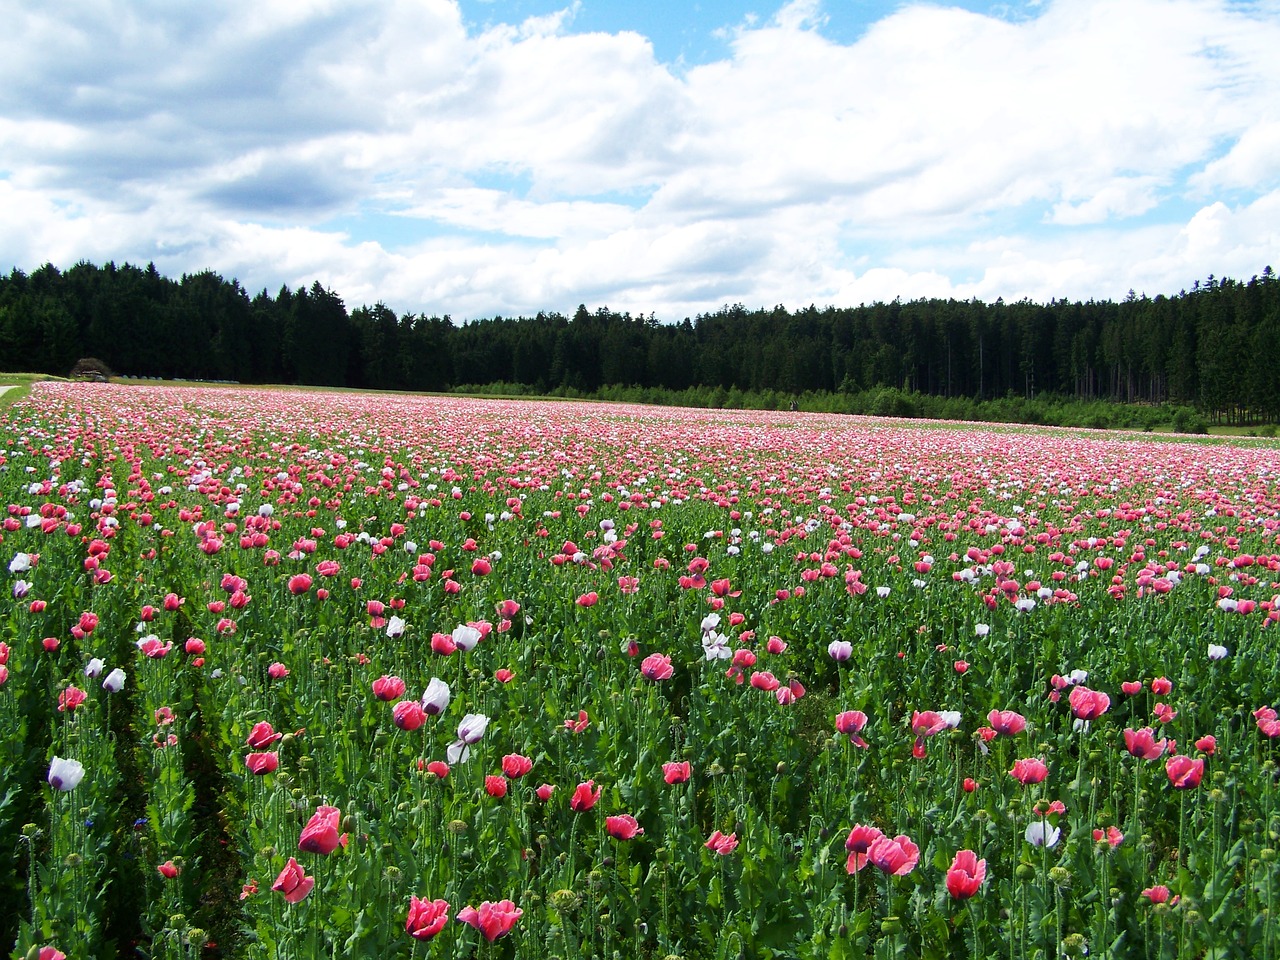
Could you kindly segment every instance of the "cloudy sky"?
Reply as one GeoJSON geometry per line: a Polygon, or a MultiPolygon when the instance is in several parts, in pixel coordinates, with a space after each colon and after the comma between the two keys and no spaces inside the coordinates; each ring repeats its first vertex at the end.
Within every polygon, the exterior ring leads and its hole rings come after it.
{"type": "Polygon", "coordinates": [[[1280,262],[1280,4],[1275,0],[1064,0],[901,4],[864,0],[645,0],[213,0],[0,0],[0,270],[112,260],[155,264],[170,277],[210,268],[254,291],[321,281],[352,307],[381,300],[398,310],[474,317],[605,306],[675,321],[729,303],[793,307],[929,297],[1120,299],[1129,291],[1173,294],[1210,274],[1246,278],[1280,262]]]}

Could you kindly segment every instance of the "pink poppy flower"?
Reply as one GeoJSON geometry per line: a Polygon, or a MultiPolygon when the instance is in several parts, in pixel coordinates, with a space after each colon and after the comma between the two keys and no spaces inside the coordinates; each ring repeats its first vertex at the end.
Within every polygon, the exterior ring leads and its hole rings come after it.
{"type": "Polygon", "coordinates": [[[884,836],[880,830],[874,827],[858,824],[853,827],[846,841],[846,849],[850,851],[846,866],[847,873],[852,874],[861,870],[868,862],[868,853],[872,844],[884,836]]]}
{"type": "Polygon", "coordinates": [[[843,711],[835,717],[835,728],[837,732],[848,736],[853,745],[862,749],[867,749],[869,745],[860,735],[867,721],[866,713],[857,710],[843,711]]]}
{"type": "Polygon", "coordinates": [[[1177,711],[1171,705],[1158,702],[1153,706],[1153,713],[1160,722],[1166,724],[1171,722],[1177,717],[1177,711]]]}
{"type": "Polygon", "coordinates": [[[914,757],[921,759],[926,756],[925,739],[953,726],[945,716],[935,711],[913,711],[910,727],[916,735],[912,752],[914,757]]]}
{"type": "Polygon", "coordinates": [[[617,840],[630,840],[644,833],[644,829],[639,826],[635,817],[628,814],[608,816],[605,823],[607,832],[617,840]]]}
{"type": "Polygon", "coordinates": [[[913,711],[910,727],[917,737],[925,737],[934,735],[948,728],[947,720],[936,711],[913,711]]]}
{"type": "Polygon", "coordinates": [[[301,832],[298,849],[326,856],[334,852],[340,844],[345,844],[345,835],[339,836],[341,814],[339,808],[323,805],[318,807],[316,812],[301,832]]]}
{"type": "Polygon", "coordinates": [[[750,685],[755,688],[768,692],[772,692],[778,689],[782,683],[770,672],[766,671],[758,671],[751,674],[750,681],[750,685]]]}
{"type": "Polygon", "coordinates": [[[891,839],[884,836],[873,842],[867,852],[867,859],[876,867],[886,873],[898,876],[905,876],[915,868],[919,859],[919,849],[905,834],[891,839]]]}
{"type": "Polygon", "coordinates": [[[404,700],[396,703],[392,710],[394,724],[401,729],[411,732],[420,728],[426,721],[427,714],[420,702],[415,700],[404,700]]]}
{"type": "Polygon", "coordinates": [[[510,931],[523,914],[522,910],[514,905],[513,901],[505,899],[494,903],[485,900],[478,909],[470,906],[464,907],[456,916],[455,920],[475,927],[488,941],[492,942],[510,931]]]}
{"type": "Polygon", "coordinates": [[[274,752],[257,752],[248,754],[245,758],[245,765],[251,774],[259,776],[274,772],[278,767],[278,755],[274,752]]]}
{"type": "Polygon", "coordinates": [[[160,641],[158,637],[149,636],[137,641],[137,648],[147,657],[153,659],[160,659],[166,656],[171,650],[173,645],[172,641],[164,642],[160,641]]]}
{"type": "Polygon", "coordinates": [[[715,830],[704,844],[705,848],[720,856],[727,856],[735,850],[738,844],[738,840],[735,832],[725,836],[719,830],[715,830]]]}
{"type": "Polygon", "coordinates": [[[272,890],[283,893],[286,901],[290,903],[297,903],[309,895],[315,884],[315,877],[308,877],[295,858],[290,857],[289,861],[272,886],[272,890]]]}
{"type": "Polygon", "coordinates": [[[1011,710],[1000,711],[994,709],[988,713],[988,723],[995,733],[1013,736],[1022,733],[1026,727],[1026,719],[1020,714],[1011,710]]]}
{"type": "Polygon", "coordinates": [[[1203,775],[1205,762],[1203,758],[1192,758],[1182,755],[1173,755],[1166,760],[1166,772],[1171,785],[1177,789],[1191,789],[1199,786],[1203,775]]]}
{"type": "Polygon", "coordinates": [[[603,789],[595,786],[594,780],[589,780],[578,784],[570,800],[570,809],[576,812],[586,812],[592,809],[600,798],[603,789]]]}
{"type": "Polygon", "coordinates": [[[388,702],[394,701],[404,694],[406,687],[405,683],[400,677],[384,675],[372,683],[372,691],[377,699],[388,702]]]}
{"type": "Polygon", "coordinates": [[[1108,711],[1110,704],[1110,696],[1098,691],[1094,691],[1078,685],[1073,687],[1068,697],[1069,703],[1075,716],[1079,719],[1089,721],[1101,716],[1108,711]]]}
{"type": "Polygon", "coordinates": [[[1038,758],[1017,759],[1009,774],[1024,785],[1041,783],[1047,778],[1048,768],[1044,761],[1038,758]]]}
{"type": "Polygon", "coordinates": [[[674,671],[672,666],[670,657],[664,654],[654,653],[645,658],[641,664],[641,674],[652,681],[660,681],[668,679],[672,676],[674,671]]]}
{"type": "Polygon", "coordinates": [[[82,690],[74,686],[69,686],[60,692],[58,702],[58,710],[61,712],[72,712],[85,701],[87,694],[82,690]]]}
{"type": "Polygon", "coordinates": [[[955,899],[967,899],[976,894],[983,884],[986,874],[986,859],[980,860],[972,850],[960,850],[956,854],[946,876],[946,884],[949,894],[955,899]]]}
{"type": "Polygon", "coordinates": [[[1107,843],[1110,847],[1114,848],[1120,845],[1124,839],[1124,835],[1116,826],[1109,826],[1105,832],[1101,829],[1095,829],[1092,834],[1093,838],[1096,843],[1107,843]]]}
{"type": "Polygon", "coordinates": [[[1123,733],[1126,749],[1133,756],[1147,760],[1154,760],[1163,755],[1167,745],[1167,739],[1156,740],[1152,728],[1145,727],[1138,730],[1126,728],[1123,733]]]}
{"type": "Polygon", "coordinates": [[[687,782],[691,776],[691,766],[690,761],[668,762],[663,764],[663,773],[665,782],[669,785],[687,782]]]}
{"type": "Polygon", "coordinates": [[[449,903],[443,899],[429,900],[411,895],[409,911],[406,923],[406,932],[416,939],[425,941],[430,939],[442,931],[448,920],[449,903]]]}
{"type": "Polygon", "coordinates": [[[262,750],[283,737],[282,733],[275,732],[270,722],[262,721],[255,724],[246,740],[246,744],[258,750],[262,750]]]}
{"type": "Polygon", "coordinates": [[[1277,719],[1277,711],[1269,706],[1263,706],[1253,712],[1257,727],[1262,734],[1270,739],[1280,737],[1280,719],[1277,719]]]}
{"type": "Polygon", "coordinates": [[[508,754],[502,758],[502,768],[505,776],[512,779],[520,777],[531,771],[533,765],[532,760],[527,757],[517,754],[508,754]]]}

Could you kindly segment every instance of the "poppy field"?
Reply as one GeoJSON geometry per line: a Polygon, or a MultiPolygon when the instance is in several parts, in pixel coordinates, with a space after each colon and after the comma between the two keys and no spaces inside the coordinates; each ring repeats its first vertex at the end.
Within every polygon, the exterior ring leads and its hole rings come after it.
{"type": "Polygon", "coordinates": [[[0,609],[0,935],[13,957],[836,958],[1279,957],[1280,677],[1280,451],[1273,445],[1162,441],[1147,437],[797,414],[334,393],[41,383],[9,409],[0,447],[4,595],[0,609]]]}

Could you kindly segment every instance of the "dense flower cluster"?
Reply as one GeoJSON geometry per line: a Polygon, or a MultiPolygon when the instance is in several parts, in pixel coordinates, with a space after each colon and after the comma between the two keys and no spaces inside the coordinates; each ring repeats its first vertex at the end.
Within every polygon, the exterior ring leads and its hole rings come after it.
{"type": "Polygon", "coordinates": [[[852,419],[392,397],[49,385],[15,408],[0,458],[7,636],[0,644],[0,733],[6,789],[35,803],[30,825],[14,824],[36,866],[19,915],[37,931],[106,930],[103,901],[64,892],[161,885],[135,933],[175,929],[215,902],[222,922],[269,944],[304,927],[330,953],[402,953],[417,939],[455,955],[492,940],[513,956],[666,951],[710,952],[708,937],[776,937],[772,950],[886,953],[890,936],[912,955],[978,955],[998,941],[1048,955],[1176,928],[1196,956],[1229,941],[1258,956],[1279,946],[1274,931],[1228,918],[1264,911],[1263,893],[1280,880],[1264,818],[1275,809],[1275,777],[1237,775],[1266,768],[1280,731],[1272,692],[1280,681],[1270,633],[1280,616],[1280,511],[1274,450],[938,426],[912,430],[852,419]],[[241,867],[236,905],[209,888],[212,863],[241,867]],[[1045,916],[1062,925],[1063,944],[1049,944],[1045,916]]]}

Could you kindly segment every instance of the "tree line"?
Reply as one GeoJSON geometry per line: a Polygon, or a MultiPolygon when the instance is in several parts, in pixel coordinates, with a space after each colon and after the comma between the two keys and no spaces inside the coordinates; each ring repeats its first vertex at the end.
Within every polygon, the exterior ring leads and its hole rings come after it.
{"type": "Polygon", "coordinates": [[[252,296],[237,282],[207,271],[172,280],[153,266],[81,263],[63,271],[49,264],[29,274],[16,270],[0,278],[0,368],[65,375],[81,357],[97,357],[119,374],[146,377],[432,391],[502,386],[505,391],[591,396],[616,388],[676,392],[701,389],[788,397],[892,391],[911,396],[991,400],[1048,396],[1083,401],[1187,405],[1226,422],[1280,421],[1280,366],[1273,357],[1280,340],[1280,281],[1269,266],[1248,281],[1210,277],[1175,295],[1130,295],[1121,301],[982,302],[932,298],[849,307],[747,309],[740,303],[671,324],[606,308],[454,323],[448,315],[397,314],[381,302],[349,311],[340,296],[319,284],[252,296]]]}

